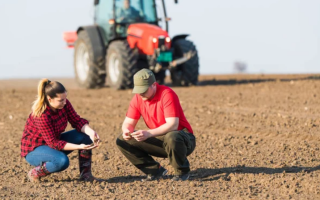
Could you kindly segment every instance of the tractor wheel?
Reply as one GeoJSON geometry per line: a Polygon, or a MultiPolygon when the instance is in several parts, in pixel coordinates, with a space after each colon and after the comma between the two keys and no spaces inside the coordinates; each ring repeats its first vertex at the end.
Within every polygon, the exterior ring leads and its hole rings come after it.
{"type": "Polygon", "coordinates": [[[94,47],[102,44],[93,44],[86,31],[82,30],[84,31],[79,32],[78,37],[75,43],[74,60],[74,67],[76,79],[77,82],[81,87],[89,89],[92,88],[97,88],[103,86],[105,82],[105,74],[103,70],[104,66],[104,57],[100,56],[97,58],[94,57],[94,47]]]}
{"type": "MultiPolygon", "coordinates": [[[[166,71],[164,70],[162,70],[158,72],[157,73],[153,72],[155,76],[156,80],[156,81],[158,84],[163,85],[164,83],[164,81],[166,74],[165,75],[166,71]]],[[[138,60],[138,62],[139,70],[145,68],[149,69],[148,61],[144,60],[140,60],[142,59],[138,60]]]]}
{"type": "Polygon", "coordinates": [[[197,85],[198,81],[199,69],[199,60],[197,51],[195,46],[192,42],[185,39],[179,39],[173,43],[173,59],[181,58],[183,55],[191,50],[195,52],[195,54],[186,62],[171,69],[170,72],[173,86],[182,86],[197,85]]]}
{"type": "Polygon", "coordinates": [[[133,86],[133,75],[139,70],[137,62],[139,54],[137,49],[131,49],[127,41],[121,41],[115,41],[110,44],[108,50],[107,49],[106,62],[107,80],[107,84],[112,88],[116,89],[116,90],[132,88],[133,86]]]}
{"type": "Polygon", "coordinates": [[[163,85],[164,84],[164,80],[166,76],[166,71],[164,70],[159,71],[158,73],[154,73],[156,80],[158,84],[163,85]]]}

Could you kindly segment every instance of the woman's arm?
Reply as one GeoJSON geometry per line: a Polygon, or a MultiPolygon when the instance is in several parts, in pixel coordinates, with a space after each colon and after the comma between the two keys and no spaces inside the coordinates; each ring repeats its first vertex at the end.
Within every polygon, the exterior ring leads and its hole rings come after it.
{"type": "Polygon", "coordinates": [[[46,115],[42,115],[41,118],[38,119],[36,124],[42,135],[47,145],[52,148],[60,151],[61,150],[75,150],[88,149],[86,150],[92,149],[98,147],[96,146],[92,146],[84,144],[77,145],[77,144],[68,143],[65,141],[57,139],[56,138],[55,136],[53,127],[49,117],[46,115]]]}
{"type": "Polygon", "coordinates": [[[78,145],[76,144],[68,143],[64,146],[63,150],[67,151],[74,150],[84,150],[82,149],[88,150],[92,149],[97,147],[98,146],[94,146],[83,144],[78,145]]]}
{"type": "Polygon", "coordinates": [[[74,129],[75,127],[78,132],[82,132],[88,135],[92,141],[93,142],[97,145],[94,146],[98,146],[100,139],[99,135],[91,128],[88,126],[89,122],[86,120],[80,117],[76,112],[69,101],[68,99],[67,101],[66,108],[68,119],[68,120],[74,129]],[[95,140],[97,137],[98,141],[96,144],[95,140]]]}
{"type": "Polygon", "coordinates": [[[76,112],[71,104],[69,100],[68,99],[65,106],[68,119],[68,120],[72,127],[76,129],[79,132],[83,132],[82,129],[85,124],[89,124],[89,122],[85,119],[81,118],[76,112]]]}
{"type": "Polygon", "coordinates": [[[81,128],[81,132],[82,132],[88,135],[92,141],[94,144],[95,142],[95,144],[97,147],[100,141],[100,138],[98,134],[87,124],[86,124],[81,128]],[[97,139],[98,141],[96,142],[95,140],[97,139]]]}

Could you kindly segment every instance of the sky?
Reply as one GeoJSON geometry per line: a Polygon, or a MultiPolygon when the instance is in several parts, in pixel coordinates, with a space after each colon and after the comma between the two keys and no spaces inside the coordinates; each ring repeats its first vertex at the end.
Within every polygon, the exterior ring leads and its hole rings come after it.
{"type": "MultiPolygon", "coordinates": [[[[263,73],[267,74],[284,73],[292,74],[299,73],[320,73],[320,0],[314,0],[218,0],[179,0],[179,4],[174,4],[174,0],[166,0],[168,16],[172,18],[169,27],[169,33],[171,37],[178,34],[190,34],[189,39],[194,42],[197,48],[200,60],[200,74],[228,74],[233,73],[234,63],[238,61],[247,64],[247,73],[263,73]]],[[[57,0],[53,1],[33,0],[22,0],[8,1],[0,0],[0,22],[1,26],[0,39],[0,79],[19,78],[74,77],[73,60],[73,49],[67,49],[62,37],[63,32],[76,30],[79,26],[93,24],[94,9],[93,0],[57,0]]]]}

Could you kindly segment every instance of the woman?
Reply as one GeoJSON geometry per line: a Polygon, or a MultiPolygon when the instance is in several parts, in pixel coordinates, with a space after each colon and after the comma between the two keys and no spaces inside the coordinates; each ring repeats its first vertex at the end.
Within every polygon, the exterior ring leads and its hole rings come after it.
{"type": "Polygon", "coordinates": [[[69,158],[66,156],[74,150],[78,150],[80,175],[80,179],[86,181],[91,181],[95,180],[91,173],[91,165],[92,149],[93,149],[99,146],[99,136],[94,130],[89,127],[88,121],[82,118],[76,113],[71,104],[67,99],[67,92],[64,86],[60,83],[56,81],[51,81],[47,79],[43,79],[39,82],[38,89],[38,96],[32,107],[32,112],[29,116],[26,123],[21,141],[21,156],[25,158],[27,162],[36,167],[28,172],[28,177],[31,182],[38,181],[42,177],[49,175],[51,173],[63,171],[69,166],[69,158]],[[75,129],[64,133],[68,120],[75,129]]]}

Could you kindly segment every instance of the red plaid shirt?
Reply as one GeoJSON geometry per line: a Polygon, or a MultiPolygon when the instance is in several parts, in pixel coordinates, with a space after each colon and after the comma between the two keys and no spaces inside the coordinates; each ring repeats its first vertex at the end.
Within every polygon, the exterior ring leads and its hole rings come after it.
{"type": "Polygon", "coordinates": [[[24,129],[23,134],[21,141],[21,156],[24,157],[30,152],[34,150],[37,146],[46,145],[57,150],[62,150],[67,142],[60,139],[60,134],[65,131],[65,130],[69,121],[73,128],[76,128],[77,131],[81,132],[81,128],[86,124],[88,124],[88,121],[80,117],[75,111],[70,102],[66,99],[66,104],[63,109],[59,109],[55,112],[48,106],[44,113],[39,117],[33,117],[31,113],[28,118],[24,129]]]}

